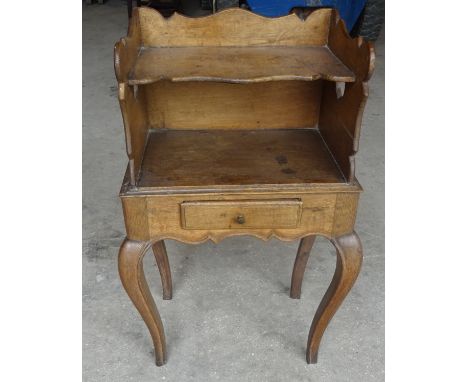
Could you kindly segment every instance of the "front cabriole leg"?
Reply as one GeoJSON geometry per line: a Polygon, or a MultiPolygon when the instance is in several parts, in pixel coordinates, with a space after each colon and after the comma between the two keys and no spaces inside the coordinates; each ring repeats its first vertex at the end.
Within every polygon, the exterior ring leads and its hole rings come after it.
{"type": "Polygon", "coordinates": [[[309,334],[306,357],[307,363],[316,363],[317,359],[320,342],[324,332],[333,316],[352,287],[359,273],[362,262],[362,248],[360,240],[356,232],[352,233],[335,238],[331,240],[336,249],[337,255],[336,269],[332,281],[321,302],[314,317],[309,334]]]}
{"type": "Polygon", "coordinates": [[[119,274],[125,290],[141,315],[149,330],[154,343],[156,363],[160,367],[166,363],[166,348],[164,330],[161,319],[145,278],[142,261],[148,247],[146,242],[125,239],[121,246],[119,254],[119,274]]]}

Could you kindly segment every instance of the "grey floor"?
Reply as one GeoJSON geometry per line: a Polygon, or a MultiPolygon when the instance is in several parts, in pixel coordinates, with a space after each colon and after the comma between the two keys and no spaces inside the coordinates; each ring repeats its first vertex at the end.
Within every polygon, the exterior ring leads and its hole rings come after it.
{"type": "Polygon", "coordinates": [[[370,95],[364,118],[360,149],[357,159],[358,178],[365,189],[361,199],[356,229],[362,240],[365,253],[363,268],[355,286],[330,324],[322,341],[318,365],[307,365],[305,361],[305,346],[312,317],[331,279],[335,264],[334,248],[324,239],[318,239],[306,271],[301,300],[293,300],[288,297],[290,275],[298,242],[262,241],[247,237],[229,238],[217,245],[210,242],[196,246],[168,241],[167,246],[173,275],[174,295],[171,301],[162,301],[160,280],[151,255],[145,257],[146,273],[165,326],[168,348],[168,363],[163,367],[155,367],[151,340],[146,328],[121,286],[117,270],[117,251],[125,234],[118,192],[126,165],[124,138],[113,67],[113,44],[126,33],[127,21],[125,2],[117,0],[83,7],[83,286],[83,381],[295,381],[384,381],[384,41],[376,42],[377,60],[376,70],[370,84],[370,95]]]}

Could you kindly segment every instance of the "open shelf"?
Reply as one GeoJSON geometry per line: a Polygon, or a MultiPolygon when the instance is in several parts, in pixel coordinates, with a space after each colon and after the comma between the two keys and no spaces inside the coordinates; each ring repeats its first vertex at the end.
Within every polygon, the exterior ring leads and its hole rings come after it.
{"type": "Polygon", "coordinates": [[[134,189],[156,188],[164,193],[174,188],[178,193],[182,188],[220,186],[253,186],[260,185],[288,187],[292,184],[315,188],[320,184],[335,188],[355,182],[355,158],[358,147],[361,119],[368,93],[367,82],[373,71],[374,53],[371,45],[361,38],[351,38],[337,12],[332,9],[316,9],[304,20],[293,14],[277,18],[265,18],[242,9],[229,9],[203,18],[192,18],[176,14],[166,19],[153,9],[141,7],[134,10],[127,36],[115,45],[115,71],[119,86],[119,99],[124,121],[127,152],[129,159],[128,184],[134,189]]]}
{"type": "Polygon", "coordinates": [[[194,131],[178,130],[152,130],[149,135],[138,186],[142,188],[172,188],[192,186],[254,185],[334,183],[345,183],[343,176],[325,145],[318,129],[274,129],[241,131],[215,130],[194,131]]]}
{"type": "Polygon", "coordinates": [[[132,69],[129,74],[128,81],[130,85],[148,84],[162,80],[168,80],[176,82],[189,81],[210,81],[236,83],[247,83],[286,80],[312,80],[323,79],[340,82],[355,82],[355,75],[326,46],[306,47],[278,46],[274,47],[142,47],[132,69]]]}

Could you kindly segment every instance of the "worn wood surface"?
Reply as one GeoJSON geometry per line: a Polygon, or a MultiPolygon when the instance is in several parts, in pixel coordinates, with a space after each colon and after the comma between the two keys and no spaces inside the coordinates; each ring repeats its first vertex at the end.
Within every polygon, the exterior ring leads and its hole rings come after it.
{"type": "Polygon", "coordinates": [[[335,208],[339,213],[335,214],[334,221],[333,232],[333,236],[340,236],[345,232],[349,231],[350,227],[354,227],[356,216],[356,212],[358,208],[358,204],[359,198],[357,198],[355,194],[351,193],[337,193],[335,208]]]}
{"type": "Polygon", "coordinates": [[[344,179],[325,146],[317,130],[299,130],[290,130],[223,131],[219,130],[201,131],[177,131],[171,130],[155,131],[150,135],[146,153],[142,167],[142,174],[138,187],[165,187],[206,186],[239,184],[243,185],[262,184],[344,183],[344,179]]]}
{"type": "Polygon", "coordinates": [[[371,78],[374,69],[375,61],[375,55],[373,43],[366,41],[363,37],[352,38],[348,35],[344,21],[340,17],[336,10],[331,10],[331,15],[327,45],[340,61],[343,63],[355,74],[358,81],[365,82],[371,78]]]}
{"type": "Polygon", "coordinates": [[[359,83],[347,84],[343,97],[337,98],[334,84],[330,83],[324,83],[323,86],[322,104],[319,121],[320,131],[324,140],[329,148],[348,182],[353,182],[355,175],[355,155],[358,150],[362,117],[367,99],[368,95],[368,88],[367,83],[357,82],[359,83]]]}
{"type": "Polygon", "coordinates": [[[145,7],[137,9],[130,22],[128,36],[117,43],[115,49],[115,70],[119,85],[119,95],[126,133],[127,149],[130,162],[131,182],[136,187],[146,143],[148,126],[181,129],[228,129],[299,128],[316,126],[320,115],[320,127],[327,145],[349,183],[354,181],[354,157],[357,150],[362,113],[367,95],[367,81],[371,76],[374,64],[373,46],[360,38],[352,39],[348,36],[343,23],[335,11],[328,9],[316,10],[304,21],[293,15],[272,19],[262,17],[240,9],[231,9],[208,17],[193,19],[176,14],[167,20],[156,11],[145,7]],[[354,84],[348,83],[343,97],[337,98],[329,81],[313,81],[309,84],[291,79],[315,80],[320,78],[343,82],[357,80],[354,84]],[[196,86],[194,80],[248,83],[252,85],[232,87],[228,84],[196,86]],[[274,81],[268,86],[257,81],[274,81]],[[279,85],[277,80],[285,80],[285,85],[279,85]],[[184,84],[167,81],[190,81],[184,84]]]}
{"type": "Polygon", "coordinates": [[[149,232],[149,228],[147,204],[147,197],[128,197],[122,198],[122,205],[125,225],[126,229],[127,237],[131,239],[134,238],[137,240],[141,240],[142,237],[145,237],[145,241],[149,239],[143,234],[149,232]]]}
{"type": "Polygon", "coordinates": [[[141,37],[140,19],[137,17],[133,17],[129,22],[128,33],[127,37],[122,38],[114,45],[114,68],[117,80],[120,83],[128,81],[128,74],[136,62],[142,42],[141,37]]]}
{"type": "Polygon", "coordinates": [[[351,82],[357,78],[366,82],[371,75],[374,63],[373,47],[361,38],[352,39],[347,35],[344,24],[335,11],[328,9],[315,10],[304,22],[294,15],[277,18],[266,18],[241,9],[231,9],[203,18],[188,18],[176,13],[167,20],[153,9],[143,7],[136,10],[130,24],[129,35],[116,45],[115,54],[116,75],[119,81],[127,81],[130,74],[130,84],[144,84],[166,79],[177,81],[209,81],[248,82],[296,79],[311,80],[322,78],[334,81],[351,82]]]}
{"type": "Polygon", "coordinates": [[[333,316],[336,312],[353,285],[359,273],[362,262],[362,249],[360,240],[356,233],[352,233],[332,239],[337,252],[337,259],[335,272],[332,281],[323,298],[316,312],[310,329],[307,347],[306,359],[308,363],[316,363],[317,359],[320,342],[324,332],[333,316]]]}
{"type": "Polygon", "coordinates": [[[146,46],[166,46],[170,47],[191,46],[274,46],[278,45],[309,46],[318,46],[326,44],[329,30],[330,18],[332,13],[330,9],[321,9],[314,12],[304,21],[295,15],[290,15],[277,18],[267,18],[239,8],[231,8],[206,17],[192,18],[181,15],[177,13],[166,19],[153,9],[142,7],[134,10],[134,15],[140,19],[141,24],[142,44],[146,46]]]}
{"type": "Polygon", "coordinates": [[[149,126],[146,109],[146,105],[143,93],[134,88],[129,87],[125,82],[119,85],[119,101],[123,118],[126,141],[126,148],[129,161],[129,166],[131,182],[133,184],[137,183],[146,146],[146,141],[148,136],[149,126]]]}
{"type": "Polygon", "coordinates": [[[319,119],[322,84],[322,80],[312,82],[296,81],[279,81],[244,85],[213,82],[193,82],[173,83],[163,81],[141,87],[146,93],[148,118],[150,126],[154,128],[187,129],[205,130],[210,129],[261,129],[315,127],[319,119]]]}
{"type": "Polygon", "coordinates": [[[182,47],[178,48],[170,47],[150,47],[141,49],[135,65],[129,76],[129,85],[153,83],[162,80],[168,80],[176,82],[199,81],[213,81],[233,83],[249,83],[284,80],[305,80],[310,81],[320,79],[335,81],[350,82],[354,81],[354,74],[343,64],[336,57],[327,47],[280,47],[182,47]]]}
{"type": "Polygon", "coordinates": [[[309,256],[311,250],[315,241],[316,236],[312,235],[305,237],[301,239],[300,243],[295,260],[291,280],[290,297],[294,299],[299,299],[301,295],[302,282],[309,256]]]}
{"type": "Polygon", "coordinates": [[[296,228],[300,220],[302,209],[302,202],[297,199],[280,199],[278,200],[242,200],[220,201],[203,201],[185,202],[181,204],[181,215],[182,227],[186,229],[229,229],[233,228],[240,229],[263,228],[296,228]]]}
{"type": "MultiPolygon", "coordinates": [[[[122,202],[124,207],[127,235],[128,239],[146,241],[156,238],[165,239],[170,238],[189,243],[198,243],[208,240],[218,242],[229,236],[243,235],[247,234],[266,240],[272,237],[276,237],[282,240],[294,240],[312,234],[321,235],[330,238],[348,233],[353,230],[357,204],[352,200],[357,200],[359,196],[359,188],[352,188],[348,186],[350,190],[346,193],[325,192],[318,190],[314,192],[306,192],[292,189],[288,191],[274,190],[267,192],[256,192],[248,191],[232,193],[216,191],[200,193],[194,192],[177,194],[169,193],[141,196],[122,195],[122,202]],[[183,218],[181,212],[181,204],[189,202],[212,201],[220,201],[232,203],[236,202],[240,204],[244,201],[269,201],[281,199],[291,200],[293,198],[302,201],[302,211],[297,226],[292,228],[251,228],[247,230],[238,226],[224,229],[203,228],[197,229],[186,229],[182,226],[183,218]],[[336,203],[342,194],[348,195],[348,203],[336,203]],[[347,216],[346,221],[340,217],[343,213],[347,216]],[[334,222],[338,219],[342,222],[338,225],[334,222]]],[[[203,210],[199,206],[201,215],[203,210]]]]}
{"type": "Polygon", "coordinates": [[[333,10],[331,18],[328,46],[333,52],[346,66],[352,70],[356,77],[356,81],[352,84],[347,82],[343,97],[337,97],[334,84],[324,82],[323,87],[319,125],[323,137],[346,178],[350,183],[355,181],[355,156],[358,150],[362,118],[368,95],[368,81],[372,75],[375,63],[375,54],[373,45],[360,37],[351,39],[347,33],[344,22],[339,16],[337,11],[333,10]]]}
{"type": "MultiPolygon", "coordinates": [[[[336,200],[336,195],[332,194],[295,195],[302,201],[302,212],[297,227],[277,228],[273,225],[267,228],[251,228],[247,230],[240,227],[234,227],[223,229],[206,228],[202,229],[185,229],[181,227],[180,205],[185,202],[205,200],[216,201],[237,202],[254,200],[259,201],[271,201],[274,194],[275,199],[289,198],[280,192],[268,194],[258,195],[252,194],[232,195],[228,194],[218,195],[210,195],[206,198],[199,195],[183,195],[171,198],[157,197],[147,197],[147,211],[149,232],[145,234],[148,239],[163,233],[180,241],[193,242],[199,242],[209,239],[218,242],[226,237],[244,234],[251,234],[264,240],[274,236],[284,240],[294,240],[308,232],[322,233],[329,236],[333,231],[336,200]]],[[[226,209],[226,215],[230,211],[226,209]]]]}

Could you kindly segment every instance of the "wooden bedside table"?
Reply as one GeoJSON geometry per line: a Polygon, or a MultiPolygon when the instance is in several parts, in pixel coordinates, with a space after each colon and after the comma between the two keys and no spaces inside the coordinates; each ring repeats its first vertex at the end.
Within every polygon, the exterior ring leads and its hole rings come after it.
{"type": "Polygon", "coordinates": [[[273,19],[264,18],[240,9],[230,9],[211,16],[195,19],[176,14],[165,20],[157,11],[142,7],[134,10],[128,36],[117,43],[115,49],[115,66],[119,89],[119,98],[124,122],[129,163],[121,193],[127,235],[119,254],[119,272],[125,289],[146,323],[153,339],[157,366],[166,363],[165,338],[162,322],[144,277],[142,257],[152,247],[161,275],[164,299],[172,299],[171,273],[163,239],[175,239],[186,243],[217,242],[228,236],[251,235],[264,240],[275,237],[281,240],[301,240],[293,270],[290,296],[299,299],[304,271],[316,234],[331,240],[337,251],[336,272],[313,320],[308,340],[306,360],[315,364],[321,338],[329,322],[357,278],[362,260],[361,243],[353,228],[361,188],[354,175],[362,115],[368,92],[367,82],[373,70],[374,56],[372,45],[359,38],[351,39],[336,12],[329,9],[317,9],[304,22],[294,15],[273,19]]]}

